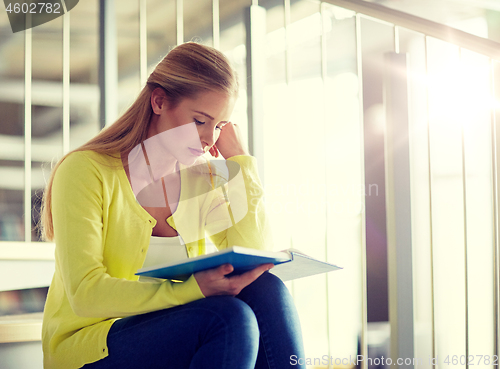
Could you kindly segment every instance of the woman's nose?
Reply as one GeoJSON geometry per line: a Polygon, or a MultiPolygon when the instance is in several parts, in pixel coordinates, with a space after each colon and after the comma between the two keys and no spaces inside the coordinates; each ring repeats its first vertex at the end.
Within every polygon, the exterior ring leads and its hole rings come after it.
{"type": "Polygon", "coordinates": [[[200,127],[199,132],[200,139],[202,146],[203,150],[204,148],[213,146],[215,143],[215,133],[212,129],[207,129],[207,127],[200,127]]]}

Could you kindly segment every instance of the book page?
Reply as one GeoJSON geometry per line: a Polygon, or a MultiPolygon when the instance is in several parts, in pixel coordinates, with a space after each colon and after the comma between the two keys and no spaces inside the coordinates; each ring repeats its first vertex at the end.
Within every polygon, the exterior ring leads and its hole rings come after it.
{"type": "Polygon", "coordinates": [[[304,254],[295,252],[295,250],[291,250],[290,252],[293,256],[292,261],[277,265],[269,271],[284,281],[296,279],[337,270],[342,268],[335,265],[314,259],[304,254]]]}

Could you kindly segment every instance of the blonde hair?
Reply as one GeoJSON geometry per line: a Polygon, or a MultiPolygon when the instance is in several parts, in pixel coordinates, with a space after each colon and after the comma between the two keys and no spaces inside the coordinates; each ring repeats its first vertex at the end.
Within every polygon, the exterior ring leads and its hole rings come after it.
{"type": "MultiPolygon", "coordinates": [[[[192,42],[187,42],[172,49],[156,67],[149,77],[146,84],[135,101],[119,119],[86,143],[72,152],[90,150],[107,155],[114,156],[131,150],[146,139],[150,121],[152,115],[151,94],[154,89],[160,87],[165,91],[170,106],[175,107],[183,98],[193,98],[199,93],[209,91],[221,92],[231,96],[236,96],[238,89],[237,77],[228,60],[221,52],[213,48],[192,42]]],[[[53,179],[59,166],[70,153],[59,160],[52,172],[43,195],[40,224],[42,239],[50,241],[54,239],[54,232],[51,207],[53,179]]]]}

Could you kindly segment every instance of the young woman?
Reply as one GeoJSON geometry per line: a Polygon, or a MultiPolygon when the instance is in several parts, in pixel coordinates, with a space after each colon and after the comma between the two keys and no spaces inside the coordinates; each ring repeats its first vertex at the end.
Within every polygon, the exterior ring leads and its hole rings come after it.
{"type": "Polygon", "coordinates": [[[194,43],[187,43],[176,47],[157,65],[137,99],[122,117],[86,144],[64,157],[55,167],[44,195],[43,226],[45,238],[56,243],[56,268],[45,306],[42,339],[45,368],[207,368],[228,369],[292,367],[290,356],[303,357],[300,327],[293,302],[286,288],[278,278],[267,272],[273,266],[266,264],[238,276],[227,276],[233,270],[231,265],[196,273],[182,283],[165,280],[139,281],[135,273],[143,266],[152,236],[178,238],[190,257],[205,253],[205,233],[219,249],[235,245],[263,249],[269,248],[270,235],[262,204],[262,192],[254,158],[248,155],[239,135],[238,127],[229,121],[238,88],[237,79],[226,58],[215,49],[194,43]],[[231,187],[217,181],[226,174],[203,159],[207,153],[225,158],[230,172],[238,174],[243,184],[231,194],[231,187]]]}

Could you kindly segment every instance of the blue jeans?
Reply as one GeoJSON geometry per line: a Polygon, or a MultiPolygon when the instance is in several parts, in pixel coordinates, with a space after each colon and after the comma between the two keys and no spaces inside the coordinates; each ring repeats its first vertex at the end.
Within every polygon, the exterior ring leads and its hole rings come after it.
{"type": "Polygon", "coordinates": [[[94,363],[85,365],[83,369],[102,369],[106,368],[133,369],[142,368],[183,369],[265,369],[305,368],[305,366],[291,364],[290,356],[304,357],[300,324],[293,301],[286,287],[278,277],[266,272],[250,285],[245,288],[236,297],[226,296],[215,296],[202,299],[183,305],[146,314],[129,317],[116,321],[112,326],[107,339],[109,356],[94,363]]]}

